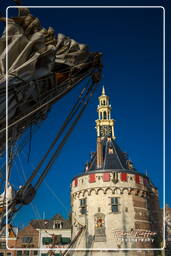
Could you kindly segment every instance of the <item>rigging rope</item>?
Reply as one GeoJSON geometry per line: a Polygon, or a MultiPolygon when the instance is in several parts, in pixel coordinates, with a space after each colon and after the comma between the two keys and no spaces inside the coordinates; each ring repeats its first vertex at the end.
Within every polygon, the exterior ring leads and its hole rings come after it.
{"type": "Polygon", "coordinates": [[[12,138],[10,142],[11,143],[10,152],[8,159],[9,159],[8,162],[8,173],[7,180],[9,180],[11,172],[13,160],[14,158],[14,151],[13,142],[15,141],[16,135],[16,131],[15,126],[12,130],[12,138]]]}
{"type": "MultiPolygon", "coordinates": [[[[68,209],[67,209],[62,201],[57,195],[54,190],[50,187],[48,183],[44,180],[43,182],[46,186],[47,188],[55,198],[61,205],[64,209],[67,214],[68,214],[68,209]]],[[[34,168],[37,168],[35,167],[34,167],[32,163],[29,164],[34,168]]],[[[26,154],[23,152],[22,152],[25,157],[26,157],[26,154]]],[[[40,176],[40,175],[38,172],[37,174],[40,176]]]]}
{"type": "MultiPolygon", "coordinates": [[[[43,172],[41,176],[34,187],[36,191],[38,189],[43,180],[54,163],[59,154],[61,150],[65,144],[67,140],[77,123],[81,117],[81,116],[83,113],[90,99],[90,98],[92,95],[88,98],[87,102],[85,102],[83,106],[75,120],[69,129],[62,141],[59,145],[57,149],[53,155],[51,159],[43,172]]],[[[94,92],[96,88],[94,88],[94,91],[93,89],[92,93],[94,92]]]]}
{"type": "MultiPolygon", "coordinates": [[[[17,155],[18,154],[21,152],[27,143],[29,139],[28,133],[27,135],[28,129],[25,133],[24,135],[23,133],[23,138],[21,140],[20,144],[15,144],[13,152],[13,158],[12,156],[13,160],[14,160],[14,159],[17,155]]],[[[6,165],[6,161],[5,161],[0,168],[0,179],[2,180],[0,184],[0,189],[2,186],[4,182],[5,184],[6,179],[5,176],[6,165]]],[[[33,126],[32,129],[32,133],[36,133],[40,127],[41,126],[35,126],[33,131],[33,126]]],[[[3,189],[4,191],[4,186],[3,189]]]]}
{"type": "MultiPolygon", "coordinates": [[[[76,102],[72,108],[65,121],[64,122],[64,123],[57,134],[54,140],[50,146],[48,150],[37,166],[34,170],[32,174],[24,186],[23,190],[26,191],[26,190],[28,186],[31,182],[37,173],[38,171],[41,167],[48,156],[48,155],[51,151],[60,137],[64,132],[67,126],[74,116],[78,110],[78,107],[79,109],[81,103],[80,101],[86,88],[87,87],[84,87],[79,96],[76,102]]],[[[83,99],[86,97],[87,93],[86,94],[83,99]]]]}
{"type": "Polygon", "coordinates": [[[32,135],[32,123],[30,127],[29,140],[29,146],[28,159],[27,159],[29,163],[31,151],[32,135]]]}
{"type": "MultiPolygon", "coordinates": [[[[75,114],[76,116],[75,120],[72,123],[61,142],[54,153],[53,154],[49,161],[38,180],[34,186],[31,183],[36,174],[38,173],[39,169],[39,164],[41,168],[42,162],[41,160],[37,167],[33,172],[29,179],[27,180],[25,185],[17,192],[16,196],[12,202],[7,208],[9,215],[7,218],[10,222],[11,221],[14,214],[25,204],[26,204],[30,203],[33,199],[37,190],[43,181],[48,172],[54,163],[59,154],[71,133],[79,120],[90,100],[96,89],[97,85],[99,81],[99,72],[92,74],[92,81],[91,85],[87,88],[84,88],[75,104],[63,125],[63,126],[65,130],[67,126],[73,118],[75,114]],[[85,90],[88,90],[84,93],[84,92],[85,90]]],[[[55,144],[62,134],[64,130],[60,130],[55,139],[55,143],[53,141],[48,151],[45,155],[45,159],[43,157],[43,163],[51,149],[55,144]]],[[[2,220],[3,224],[4,220],[2,220]]]]}

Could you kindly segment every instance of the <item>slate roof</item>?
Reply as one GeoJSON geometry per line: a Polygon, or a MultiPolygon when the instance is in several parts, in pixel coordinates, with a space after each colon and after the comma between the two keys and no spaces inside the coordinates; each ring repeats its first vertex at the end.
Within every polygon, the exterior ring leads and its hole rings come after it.
{"type": "MultiPolygon", "coordinates": [[[[123,152],[122,151],[115,141],[116,140],[110,139],[104,139],[102,143],[103,143],[103,160],[104,158],[103,165],[103,170],[110,170],[108,169],[117,170],[123,170],[136,171],[136,170],[133,166],[132,162],[128,159],[128,157],[127,153],[123,152]]],[[[91,159],[89,163],[87,163],[87,167],[85,171],[91,171],[98,170],[97,165],[97,154],[95,151],[92,155],[91,153],[91,159]]]]}
{"type": "Polygon", "coordinates": [[[63,222],[63,226],[62,229],[70,229],[71,227],[71,223],[70,219],[64,219],[60,214],[56,214],[53,218],[49,219],[44,219],[32,220],[30,223],[32,226],[33,227],[37,229],[53,229],[54,227],[54,223],[57,219],[58,220],[63,222]]]}

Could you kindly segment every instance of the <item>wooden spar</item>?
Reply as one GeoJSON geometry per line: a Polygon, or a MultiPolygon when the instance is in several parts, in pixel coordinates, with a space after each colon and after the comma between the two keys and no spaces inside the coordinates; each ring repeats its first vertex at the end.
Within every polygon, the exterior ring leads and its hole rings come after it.
{"type": "Polygon", "coordinates": [[[71,242],[67,248],[61,255],[61,256],[65,256],[68,251],[71,247],[76,241],[81,234],[83,230],[84,230],[86,226],[83,226],[83,228],[82,226],[80,230],[71,242]]]}
{"type": "MultiPolygon", "coordinates": [[[[6,17],[0,17],[0,22],[4,22],[5,24],[6,20],[6,17]]],[[[10,22],[14,21],[13,20],[9,18],[7,20],[10,22]]]]}

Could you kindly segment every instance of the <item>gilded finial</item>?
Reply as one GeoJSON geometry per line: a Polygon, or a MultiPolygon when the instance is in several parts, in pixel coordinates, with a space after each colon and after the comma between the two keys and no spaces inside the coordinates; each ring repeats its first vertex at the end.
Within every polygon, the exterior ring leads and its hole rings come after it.
{"type": "Polygon", "coordinates": [[[102,95],[105,95],[105,89],[103,85],[102,91],[102,95]]]}

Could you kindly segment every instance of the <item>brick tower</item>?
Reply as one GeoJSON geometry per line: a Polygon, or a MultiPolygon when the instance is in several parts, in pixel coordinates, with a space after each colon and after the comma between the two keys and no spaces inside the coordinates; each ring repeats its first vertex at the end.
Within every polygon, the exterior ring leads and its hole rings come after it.
{"type": "Polygon", "coordinates": [[[97,141],[97,151],[92,156],[90,161],[86,166],[84,172],[73,179],[71,187],[72,223],[73,228],[72,233],[73,239],[80,233],[76,241],[75,247],[78,249],[88,248],[91,250],[84,252],[76,251],[73,255],[104,255],[130,256],[137,255],[146,256],[144,255],[152,256],[156,255],[152,248],[157,248],[161,247],[161,242],[159,220],[159,202],[157,189],[152,183],[148,177],[135,169],[132,162],[129,160],[128,155],[121,150],[116,142],[114,131],[114,121],[111,117],[111,106],[109,103],[109,97],[105,94],[105,90],[103,86],[102,94],[99,98],[99,104],[97,108],[98,118],[96,121],[97,141]],[[103,248],[107,249],[99,254],[98,250],[103,248]],[[130,248],[134,250],[123,251],[124,248],[130,248]],[[142,248],[141,251],[136,251],[136,248],[142,248]],[[149,248],[148,252],[142,249],[149,248]],[[79,232],[82,227],[82,232],[79,232]]]}

